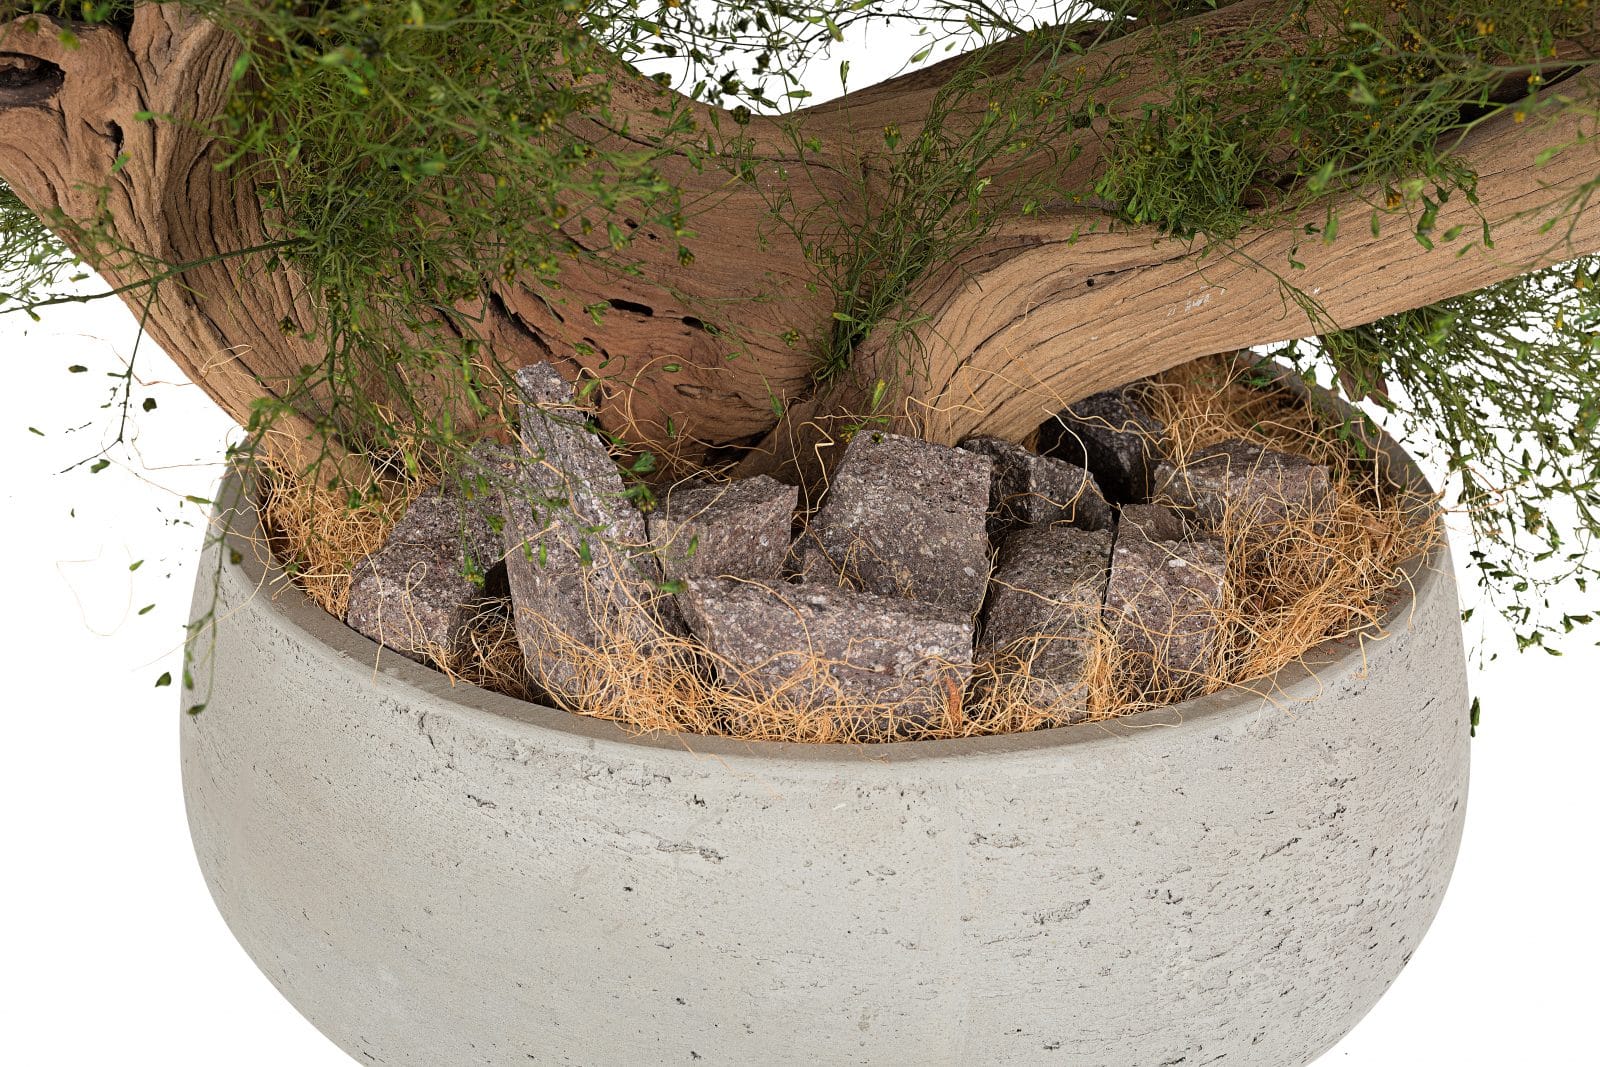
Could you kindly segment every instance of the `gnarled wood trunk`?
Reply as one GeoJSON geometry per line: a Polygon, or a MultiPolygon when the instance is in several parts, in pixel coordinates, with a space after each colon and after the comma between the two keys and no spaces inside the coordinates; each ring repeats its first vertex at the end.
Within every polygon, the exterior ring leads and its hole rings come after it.
{"type": "MultiPolygon", "coordinates": [[[[1078,206],[1002,221],[981,241],[921,279],[912,296],[924,317],[892,347],[881,329],[859,341],[849,371],[824,391],[814,385],[815,350],[833,327],[834,295],[817,281],[801,235],[772,223],[772,203],[784,198],[793,218],[825,213],[837,228],[868,217],[880,192],[886,123],[912,137],[957,64],[946,63],[783,118],[755,116],[742,124],[756,181],[734,182],[723,169],[668,157],[662,168],[694,204],[694,265],[679,264],[674,243],[646,231],[631,248],[643,271],[633,277],[583,263],[563,271],[560,302],[536,286],[485,278],[480,327],[495,359],[510,367],[545,358],[604,378],[602,421],[643,444],[698,461],[715,449],[761,442],[746,465],[774,469],[812,466],[831,440],[830,427],[862,415],[874,395],[889,397],[881,413],[933,439],[950,443],[979,432],[1019,439],[1070,400],[1199,356],[1361,323],[1600,248],[1600,214],[1575,212],[1600,160],[1577,109],[1519,125],[1508,115],[1479,125],[1456,150],[1479,173],[1478,200],[1495,233],[1495,247],[1426,252],[1406,220],[1391,217],[1376,235],[1365,228],[1369,206],[1355,193],[1327,206],[1354,224],[1332,245],[1294,225],[1262,225],[1225,248],[1171,239],[1078,206]],[[1316,299],[1318,315],[1285,296],[1283,279],[1316,299]],[[822,148],[799,158],[792,133],[799,127],[822,148]],[[581,310],[596,304],[611,308],[598,322],[581,310]],[[1541,145],[1566,148],[1536,163],[1541,145]]],[[[324,359],[315,309],[293,271],[265,271],[273,236],[253,187],[218,168],[218,143],[204,132],[224,103],[237,40],[172,3],[137,7],[129,30],[76,26],[77,47],[63,48],[48,19],[30,33],[19,19],[0,37],[0,176],[46,220],[109,220],[119,247],[79,247],[140,315],[152,336],[227,412],[243,422],[259,398],[283,394],[306,367],[324,359]]],[[[1066,60],[1094,73],[1120,64],[1115,94],[1124,103],[1160,98],[1164,73],[1142,55],[1137,32],[1066,60]]],[[[645,131],[665,89],[623,70],[613,90],[613,107],[645,131]]],[[[1194,19],[1205,35],[1284,13],[1285,0],[1245,0],[1194,19]]],[[[312,407],[276,426],[283,452],[303,459],[319,413],[312,407]]],[[[1082,186],[1098,166],[1089,130],[1063,181],[1082,186]]],[[[1451,202],[1436,228],[1478,221],[1465,204],[1451,202]]],[[[705,128],[731,123],[731,115],[685,102],[705,128]]],[[[598,144],[620,134],[592,125],[571,131],[598,144]]],[[[983,61],[1002,70],[1011,52],[1000,44],[983,61]]]]}

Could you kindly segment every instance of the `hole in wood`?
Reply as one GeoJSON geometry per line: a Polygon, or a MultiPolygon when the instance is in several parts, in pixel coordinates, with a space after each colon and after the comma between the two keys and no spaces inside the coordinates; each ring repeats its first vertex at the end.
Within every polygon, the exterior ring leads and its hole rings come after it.
{"type": "Polygon", "coordinates": [[[64,71],[55,64],[37,57],[18,53],[0,52],[0,106],[25,106],[41,103],[55,95],[64,83],[64,71]]]}

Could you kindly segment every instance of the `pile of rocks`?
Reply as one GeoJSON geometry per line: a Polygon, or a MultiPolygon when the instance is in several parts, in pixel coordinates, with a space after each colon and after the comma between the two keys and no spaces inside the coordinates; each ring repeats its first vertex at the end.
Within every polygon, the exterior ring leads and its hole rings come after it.
{"type": "Polygon", "coordinates": [[[595,649],[620,642],[642,650],[692,637],[727,687],[807,713],[832,715],[856,736],[891,736],[939,724],[958,710],[975,676],[1069,722],[1087,715],[1085,669],[1096,643],[1110,640],[1118,687],[1147,699],[1170,700],[1195,692],[1220,672],[1227,589],[1223,531],[1239,517],[1271,523],[1330,500],[1330,470],[1237,440],[1206,450],[1179,465],[1168,454],[1163,428],[1123,389],[1089,397],[1051,422],[1038,453],[998,439],[976,438],[955,449],[885,432],[858,431],[833,470],[820,508],[798,516],[798,490],[762,476],[734,482],[691,481],[672,486],[647,513],[634,506],[605,444],[555,368],[537,364],[520,371],[522,456],[491,449],[474,457],[492,494],[435,489],[416,500],[384,547],[357,568],[348,620],[352,627],[412,658],[436,658],[458,638],[482,592],[462,574],[502,558],[527,671],[543,689],[572,705],[606,699],[604,680],[591,677],[595,649]]]}

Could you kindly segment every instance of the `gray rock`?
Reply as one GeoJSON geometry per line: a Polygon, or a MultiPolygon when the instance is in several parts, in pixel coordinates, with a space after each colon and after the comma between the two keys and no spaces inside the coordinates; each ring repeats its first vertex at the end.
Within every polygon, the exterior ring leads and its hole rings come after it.
{"type": "Polygon", "coordinates": [[[616,636],[646,644],[659,629],[651,609],[659,593],[642,515],[626,500],[621,475],[604,442],[587,428],[587,412],[574,405],[572,389],[549,364],[535,364],[518,370],[515,380],[525,399],[520,412],[523,449],[514,483],[504,498],[506,562],[515,625],[529,674],[551,695],[572,699],[593,686],[580,684],[585,650],[616,636]]]}
{"type": "Polygon", "coordinates": [[[1150,541],[1180,541],[1189,537],[1182,514],[1174,508],[1155,504],[1131,504],[1120,507],[1116,531],[1117,538],[1137,536],[1150,541]]]}
{"type": "Polygon", "coordinates": [[[1224,635],[1222,613],[1225,607],[1226,563],[1222,545],[1213,541],[1156,541],[1118,534],[1113,551],[1104,618],[1117,651],[1118,677],[1133,698],[1164,702],[1196,694],[1221,670],[1224,635]]]}
{"type": "Polygon", "coordinates": [[[854,436],[832,476],[821,508],[812,518],[801,555],[803,573],[824,581],[828,568],[862,591],[937,604],[971,616],[980,609],[989,572],[986,526],[992,467],[989,457],[888,433],[863,430],[854,436]]]}
{"type": "Polygon", "coordinates": [[[1092,475],[1084,468],[1053,457],[1042,456],[1013,443],[996,438],[980,437],[964,441],[960,447],[990,457],[994,464],[989,505],[989,536],[995,542],[1005,533],[1020,526],[1045,526],[1062,523],[1088,530],[1108,529],[1112,524],[1111,510],[1092,475]]]}
{"type": "Polygon", "coordinates": [[[456,477],[443,483],[449,495],[462,501],[475,520],[468,525],[466,546],[474,566],[485,572],[503,562],[506,553],[504,535],[504,492],[515,483],[519,465],[516,451],[490,442],[473,447],[462,470],[456,477]]]}
{"type": "Polygon", "coordinates": [[[1149,500],[1155,464],[1164,457],[1165,428],[1122,388],[1093,395],[1073,404],[1042,427],[1043,452],[1091,470],[1108,499],[1121,503],[1135,503],[1149,500]]]}
{"type": "Polygon", "coordinates": [[[799,493],[798,486],[787,486],[763,475],[731,482],[689,481],[672,486],[664,495],[658,508],[646,516],[646,525],[660,572],[673,594],[662,598],[657,605],[663,627],[678,636],[688,633],[681,606],[681,592],[673,587],[690,577],[725,576],[752,579],[779,578],[791,550],[790,539],[799,493]]]}
{"type": "Polygon", "coordinates": [[[480,576],[499,556],[495,536],[479,514],[457,495],[437,486],[419,496],[396,524],[382,548],[355,565],[346,618],[348,625],[382,645],[420,662],[445,657],[475,613],[482,596],[482,585],[466,576],[475,569],[480,576]]]}
{"type": "Polygon", "coordinates": [[[1225,522],[1236,532],[1248,526],[1274,526],[1293,516],[1316,514],[1332,504],[1330,469],[1298,456],[1236,440],[1201,449],[1181,468],[1166,460],[1158,464],[1156,494],[1192,512],[1197,523],[1208,530],[1221,530],[1225,522]]]}
{"type": "Polygon", "coordinates": [[[832,561],[822,546],[820,537],[814,524],[817,517],[813,516],[805,520],[791,547],[788,573],[798,580],[800,584],[822,588],[831,587],[852,589],[853,585],[832,561]]]}
{"type": "Polygon", "coordinates": [[[751,478],[723,483],[696,480],[672,486],[664,495],[659,508],[647,516],[647,527],[665,579],[671,581],[693,577],[726,576],[751,579],[778,578],[790,547],[790,538],[799,492],[798,487],[786,485],[762,474],[751,478]]]}
{"type": "Polygon", "coordinates": [[[972,668],[973,623],[967,613],[934,604],[839,589],[748,582],[722,578],[690,578],[682,601],[692,632],[722,661],[717,668],[725,684],[757,698],[773,697],[802,713],[832,717],[839,728],[864,737],[885,738],[915,727],[941,722],[953,699],[958,702],[972,668]]]}
{"type": "Polygon", "coordinates": [[[1108,579],[1111,533],[1058,526],[1025,528],[1007,535],[999,549],[984,614],[985,624],[979,643],[979,658],[995,667],[1000,684],[1038,708],[1051,710],[1071,721],[1088,710],[1083,672],[1101,614],[1108,579]]]}

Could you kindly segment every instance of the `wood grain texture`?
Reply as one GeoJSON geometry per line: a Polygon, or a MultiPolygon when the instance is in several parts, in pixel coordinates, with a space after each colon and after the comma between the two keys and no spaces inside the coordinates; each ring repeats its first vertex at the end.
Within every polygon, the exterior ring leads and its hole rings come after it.
{"type": "MultiPolygon", "coordinates": [[[[614,124],[574,123],[571,134],[602,147],[657,138],[666,106],[689,109],[697,128],[743,139],[738,157],[667,155],[660,166],[691,206],[693,264],[679,263],[677,242],[622,213],[638,229],[627,256],[641,269],[629,274],[607,265],[602,250],[563,269],[560,293],[521,279],[485,279],[481,302],[466,310],[498,363],[511,369],[540,359],[603,378],[601,421],[642,444],[698,463],[712,450],[762,441],[748,469],[814,468],[839,422],[860,416],[879,380],[888,383],[895,423],[945,443],[981,432],[1017,440],[1069,400],[1202,355],[1359,323],[1480,287],[1600,246],[1600,219],[1569,210],[1551,230],[1545,224],[1598,173],[1591,124],[1577,108],[1518,125],[1508,115],[1480,125],[1457,151],[1479,174],[1478,196],[1496,242],[1458,255],[1482,221],[1457,197],[1440,213],[1435,235],[1461,222],[1465,236],[1428,253],[1412,234],[1415,220],[1392,214],[1372,237],[1364,197],[1348,193],[1300,221],[1318,227],[1331,206],[1344,225],[1331,246],[1296,225],[1255,226],[1226,248],[1164,238],[1153,230],[1117,225],[1105,212],[1063,207],[1003,222],[979,245],[921,280],[912,300],[925,316],[909,345],[891,353],[882,329],[859,345],[850,375],[824,396],[813,388],[814,354],[833,326],[834,296],[806,255],[870,216],[883,193],[885,124],[915,133],[961,61],[950,61],[787,116],[734,121],[731,113],[680,99],[619,64],[611,72],[614,124]],[[1284,295],[1283,278],[1321,303],[1317,320],[1284,295]],[[1543,146],[1569,146],[1540,166],[1543,146]],[[789,226],[774,222],[773,205],[782,202],[789,226]],[[816,146],[797,150],[800,130],[816,146]],[[610,307],[597,321],[584,308],[610,307]],[[751,180],[732,175],[746,161],[751,180]]],[[[48,18],[0,28],[0,172],[27,205],[49,218],[110,221],[118,247],[88,246],[71,227],[63,235],[117,287],[156,341],[233,417],[244,422],[259,398],[285,395],[301,372],[327,355],[315,307],[294,270],[266,271],[272,237],[253,184],[219,168],[218,143],[204,131],[223,105],[237,41],[174,4],[141,5],[126,36],[108,27],[76,26],[77,48],[62,47],[48,18]],[[186,269],[154,289],[138,286],[177,265],[186,269]]],[[[1102,79],[1121,105],[1160,98],[1171,80],[1142,50],[1153,34],[1223,34],[1244,25],[1289,24],[1287,0],[1241,0],[1218,11],[1107,41],[1053,68],[1102,79]]],[[[284,453],[300,455],[320,415],[315,394],[276,430],[284,453]]],[[[1060,181],[1080,187],[1096,173],[1098,128],[1087,128],[1060,181]]],[[[1031,51],[1013,42],[993,46],[977,60],[999,78],[1031,51]]],[[[1587,74],[1557,87],[1578,97],[1596,88],[1587,74]]],[[[958,110],[942,119],[953,130],[971,118],[958,110]]]]}

